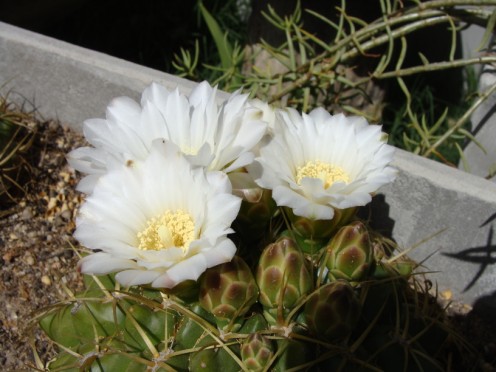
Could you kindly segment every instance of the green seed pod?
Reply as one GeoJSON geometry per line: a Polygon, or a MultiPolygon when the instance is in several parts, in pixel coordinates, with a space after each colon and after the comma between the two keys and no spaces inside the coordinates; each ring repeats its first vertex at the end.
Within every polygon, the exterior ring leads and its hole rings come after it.
{"type": "Polygon", "coordinates": [[[350,281],[358,281],[364,278],[368,273],[372,262],[373,256],[369,235],[367,230],[363,223],[357,221],[349,225],[342,227],[331,240],[327,247],[327,256],[326,265],[329,270],[329,275],[332,280],[343,279],[350,281]]]}
{"type": "Polygon", "coordinates": [[[237,318],[243,316],[256,301],[258,296],[258,289],[255,280],[249,267],[240,257],[235,256],[231,262],[225,263],[206,270],[200,279],[200,287],[199,302],[204,309],[214,315],[218,327],[223,330],[236,330],[231,328],[237,318]]]}
{"type": "Polygon", "coordinates": [[[306,323],[310,332],[326,340],[339,340],[344,338],[349,335],[354,328],[358,320],[360,312],[360,302],[352,287],[348,282],[339,280],[325,285],[319,288],[309,297],[304,309],[304,314],[306,323]]]}
{"type": "Polygon", "coordinates": [[[283,325],[288,314],[298,303],[304,296],[312,290],[313,286],[312,276],[302,253],[298,248],[293,240],[287,237],[281,237],[278,241],[267,246],[262,253],[257,270],[257,280],[260,290],[260,295],[259,302],[264,306],[264,316],[271,325],[283,325]]]}
{"type": "Polygon", "coordinates": [[[244,342],[241,347],[241,357],[244,364],[248,370],[253,371],[260,371],[264,369],[270,361],[274,353],[272,344],[270,340],[262,335],[258,333],[251,333],[248,337],[244,342]]]}

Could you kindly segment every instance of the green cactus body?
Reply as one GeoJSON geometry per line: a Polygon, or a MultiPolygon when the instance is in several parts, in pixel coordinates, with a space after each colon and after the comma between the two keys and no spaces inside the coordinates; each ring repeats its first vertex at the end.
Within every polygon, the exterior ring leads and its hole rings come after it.
{"type": "Polygon", "coordinates": [[[258,288],[251,271],[247,264],[240,257],[235,256],[231,262],[219,265],[209,269],[204,273],[200,279],[200,292],[199,299],[201,306],[215,317],[218,327],[223,330],[236,331],[241,325],[235,321],[244,315],[257,300],[258,296],[258,288]]]}
{"type": "MultiPolygon", "coordinates": [[[[137,330],[137,326],[141,328],[146,336],[156,345],[164,338],[166,332],[172,332],[175,321],[171,312],[169,327],[165,326],[163,313],[155,313],[150,309],[136,305],[131,305],[126,301],[120,301],[118,305],[110,301],[93,297],[92,301],[81,300],[72,306],[63,307],[43,318],[40,324],[47,334],[59,343],[81,356],[76,357],[73,353],[65,352],[50,365],[50,369],[56,370],[62,367],[66,370],[71,370],[72,366],[77,370],[114,371],[142,371],[146,370],[146,366],[135,361],[131,356],[153,358],[137,330]],[[119,350],[124,352],[124,356],[112,351],[119,350]]],[[[87,299],[96,292],[86,293],[87,299]]]]}
{"type": "Polygon", "coordinates": [[[257,271],[256,279],[260,289],[260,293],[259,302],[264,306],[264,314],[271,325],[284,325],[289,312],[312,290],[313,284],[312,277],[304,257],[292,239],[286,237],[282,237],[276,242],[266,247],[261,255],[257,271]]]}
{"type": "Polygon", "coordinates": [[[262,371],[269,363],[274,353],[272,342],[266,337],[258,333],[251,333],[241,346],[241,358],[246,368],[251,371],[262,371]]]}
{"type": "Polygon", "coordinates": [[[373,258],[373,253],[368,232],[363,223],[357,221],[349,225],[342,227],[331,240],[327,247],[327,256],[326,265],[329,270],[329,277],[333,280],[342,279],[350,281],[358,281],[364,278],[369,272],[373,258]]]}
{"type": "MultiPolygon", "coordinates": [[[[170,310],[160,311],[155,311],[142,305],[134,304],[128,310],[124,323],[124,341],[129,345],[139,350],[147,350],[147,346],[145,342],[137,329],[137,324],[146,334],[149,339],[154,345],[158,345],[160,342],[169,340],[174,334],[175,325],[178,319],[178,314],[170,310]]],[[[152,357],[152,355],[146,355],[152,357]]]]}
{"type": "Polygon", "coordinates": [[[313,334],[328,340],[341,340],[348,336],[356,326],[360,313],[360,305],[359,300],[352,287],[347,281],[336,281],[320,287],[313,293],[309,296],[304,309],[305,320],[309,330],[313,334]]]}
{"type": "Polygon", "coordinates": [[[282,339],[277,341],[277,348],[282,351],[279,356],[271,371],[276,372],[284,372],[289,369],[294,370],[306,370],[301,366],[303,366],[315,357],[312,352],[313,346],[311,344],[291,339],[282,339]]]}
{"type": "MultiPolygon", "coordinates": [[[[197,347],[206,347],[199,351],[192,353],[189,359],[188,368],[189,371],[197,371],[218,372],[223,370],[228,371],[236,371],[240,370],[240,366],[232,356],[235,352],[233,347],[224,345],[222,348],[213,340],[208,337],[202,339],[197,343],[197,347]],[[232,354],[230,354],[226,349],[230,347],[230,348],[232,354]]],[[[235,348],[238,349],[237,344],[235,348]]]]}

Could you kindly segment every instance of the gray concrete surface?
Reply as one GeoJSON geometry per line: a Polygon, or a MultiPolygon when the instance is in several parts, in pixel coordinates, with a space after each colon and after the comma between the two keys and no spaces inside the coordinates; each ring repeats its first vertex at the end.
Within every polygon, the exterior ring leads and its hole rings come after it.
{"type": "MultiPolygon", "coordinates": [[[[476,109],[471,117],[471,131],[479,144],[470,141],[464,150],[465,160],[459,164],[459,168],[476,175],[487,178],[496,183],[496,175],[491,175],[496,172],[496,116],[495,112],[496,104],[496,94],[493,93],[476,109]]],[[[479,49],[485,31],[484,27],[473,25],[461,33],[463,43],[464,57],[476,57],[482,55],[487,54],[487,48],[479,49]]],[[[478,89],[480,93],[484,93],[496,84],[496,69],[492,66],[477,66],[476,64],[475,68],[478,78],[478,89]]],[[[489,44],[494,53],[494,35],[489,44]]]]}
{"type": "MultiPolygon", "coordinates": [[[[371,205],[375,225],[390,232],[393,238],[404,248],[412,247],[432,235],[438,234],[416,248],[410,255],[419,261],[429,257],[425,264],[426,270],[437,271],[429,276],[437,282],[441,290],[453,290],[456,299],[470,303],[480,297],[493,294],[496,290],[496,244],[493,238],[493,229],[496,218],[496,185],[481,178],[399,150],[393,163],[399,170],[399,176],[394,183],[384,188],[371,205]]],[[[171,88],[178,86],[186,93],[194,86],[192,82],[108,56],[0,23],[0,86],[3,85],[2,92],[11,91],[11,97],[25,97],[34,102],[40,113],[47,118],[57,118],[71,127],[78,129],[84,119],[103,116],[105,107],[113,97],[125,95],[137,99],[144,87],[152,81],[157,81],[171,88]]]]}
{"type": "MultiPolygon", "coordinates": [[[[460,168],[466,171],[481,177],[487,178],[496,184],[496,94],[493,93],[475,110],[471,118],[472,132],[478,143],[471,142],[464,148],[465,161],[460,163],[460,168]]],[[[479,92],[483,93],[488,90],[496,84],[496,70],[492,67],[485,67],[482,71],[479,80],[479,92]]]]}
{"type": "Polygon", "coordinates": [[[0,86],[3,93],[11,90],[10,97],[21,102],[24,98],[33,103],[40,113],[50,118],[56,118],[74,128],[80,127],[85,119],[103,116],[106,108],[111,99],[120,96],[128,96],[138,100],[142,89],[154,80],[170,88],[178,87],[187,94],[194,86],[193,82],[141,66],[44,36],[0,22],[0,86]]]}

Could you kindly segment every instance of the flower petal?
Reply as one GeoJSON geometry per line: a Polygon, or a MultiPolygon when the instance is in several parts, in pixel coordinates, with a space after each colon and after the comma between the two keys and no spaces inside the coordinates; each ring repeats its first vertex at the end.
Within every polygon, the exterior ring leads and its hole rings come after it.
{"type": "Polygon", "coordinates": [[[320,107],[307,114],[300,115],[296,110],[292,109],[277,112],[273,136],[260,150],[260,155],[248,169],[258,185],[273,190],[272,196],[278,205],[292,208],[294,214],[312,219],[332,219],[335,209],[344,209],[367,204],[371,199],[371,194],[383,185],[393,180],[396,173],[389,165],[393,158],[394,148],[386,144],[379,126],[368,125],[367,121],[363,118],[355,116],[347,118],[343,114],[331,115],[320,107]],[[306,176],[297,175],[306,164],[311,164],[314,170],[317,164],[324,164],[323,168],[317,168],[319,172],[306,176]],[[328,173],[337,168],[344,172],[348,180],[334,180],[334,173],[328,173]]]}

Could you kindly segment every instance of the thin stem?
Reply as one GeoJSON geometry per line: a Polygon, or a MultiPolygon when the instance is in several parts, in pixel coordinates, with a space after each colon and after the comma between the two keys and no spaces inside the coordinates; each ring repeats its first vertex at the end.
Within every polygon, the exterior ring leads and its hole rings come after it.
{"type": "Polygon", "coordinates": [[[451,68],[456,68],[463,67],[476,64],[488,64],[496,62],[496,56],[482,56],[484,57],[479,57],[467,59],[462,59],[451,61],[447,61],[431,63],[428,65],[421,65],[403,69],[379,74],[374,76],[374,78],[379,79],[383,79],[390,78],[407,76],[419,73],[436,71],[451,68]]]}
{"type": "Polygon", "coordinates": [[[490,96],[496,91],[496,84],[493,84],[491,87],[481,94],[481,95],[474,103],[470,108],[470,109],[465,112],[463,116],[459,118],[455,125],[448,130],[423,154],[423,156],[427,157],[438,147],[445,141],[455,132],[465,124],[465,123],[470,117],[477,108],[490,96]]]}

